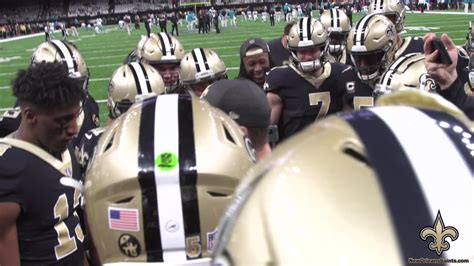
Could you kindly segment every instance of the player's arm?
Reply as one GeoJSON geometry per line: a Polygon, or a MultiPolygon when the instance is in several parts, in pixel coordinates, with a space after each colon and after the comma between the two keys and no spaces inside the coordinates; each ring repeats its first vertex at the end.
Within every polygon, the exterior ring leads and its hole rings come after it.
{"type": "Polygon", "coordinates": [[[271,92],[269,92],[265,95],[267,95],[267,99],[271,108],[271,124],[275,124],[274,125],[278,124],[281,114],[282,106],[283,106],[281,98],[276,94],[271,92]]]}
{"type": "Polygon", "coordinates": [[[19,251],[17,234],[16,221],[20,213],[20,208],[19,204],[12,202],[0,202],[0,265],[20,265],[20,258],[19,251]]]}

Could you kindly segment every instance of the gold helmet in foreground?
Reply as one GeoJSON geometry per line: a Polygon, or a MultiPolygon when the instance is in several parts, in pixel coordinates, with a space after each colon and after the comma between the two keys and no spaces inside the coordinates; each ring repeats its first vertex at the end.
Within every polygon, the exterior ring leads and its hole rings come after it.
{"type": "MultiPolygon", "coordinates": [[[[459,119],[449,113],[430,110],[429,102],[435,105],[436,109],[447,102],[442,99],[437,99],[442,102],[420,101],[428,104],[421,109],[404,106],[378,107],[331,117],[316,123],[275,149],[272,155],[257,165],[249,176],[243,180],[236,193],[236,198],[221,221],[219,228],[220,237],[213,261],[219,265],[360,265],[383,265],[405,265],[408,261],[421,258],[438,258],[442,252],[449,258],[472,258],[474,254],[472,247],[474,239],[472,210],[474,137],[472,128],[459,119]],[[446,241],[451,243],[436,248],[432,241],[446,241]],[[450,239],[441,240],[441,229],[450,239]]],[[[411,91],[411,97],[430,98],[437,96],[425,92],[411,91]]]]}
{"type": "Polygon", "coordinates": [[[249,167],[254,164],[251,144],[234,121],[223,113],[195,97],[171,94],[145,99],[136,103],[124,114],[119,117],[103,134],[100,140],[85,182],[85,195],[87,219],[93,241],[98,253],[101,263],[132,262],[163,262],[173,264],[198,263],[208,261],[215,244],[217,222],[233,196],[235,188],[249,167]]]}

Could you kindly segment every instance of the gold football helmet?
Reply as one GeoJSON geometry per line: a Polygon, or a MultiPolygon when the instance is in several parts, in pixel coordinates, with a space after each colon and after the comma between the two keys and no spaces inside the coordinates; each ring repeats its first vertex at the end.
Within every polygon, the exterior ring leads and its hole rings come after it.
{"type": "Polygon", "coordinates": [[[182,45],[179,40],[172,36],[166,33],[162,32],[158,34],[151,33],[149,37],[143,35],[137,46],[137,54],[141,61],[147,63],[151,65],[160,64],[179,64],[181,60],[184,56],[185,51],[182,45]]]}
{"type": "Polygon", "coordinates": [[[403,90],[416,89],[432,92],[436,91],[438,87],[437,83],[428,74],[424,64],[425,55],[418,53],[412,53],[400,57],[391,64],[381,76],[380,79],[376,85],[374,91],[374,96],[378,97],[385,94],[403,90]]]}
{"type": "Polygon", "coordinates": [[[347,40],[348,34],[351,28],[350,21],[345,12],[334,8],[329,9],[324,11],[319,18],[321,22],[327,30],[328,34],[329,41],[327,47],[329,53],[334,54],[339,54],[345,49],[347,40]]]}
{"type": "Polygon", "coordinates": [[[401,1],[397,0],[373,0],[368,7],[368,14],[382,14],[389,18],[395,26],[398,34],[403,30],[405,21],[405,13],[406,11],[404,5],[401,1]]]}
{"type": "Polygon", "coordinates": [[[386,17],[382,15],[373,14],[371,15],[367,15],[361,18],[354,28],[352,28],[349,34],[347,44],[349,53],[351,54],[351,59],[356,69],[357,74],[362,81],[372,81],[379,77],[380,75],[394,59],[396,50],[396,41],[397,35],[393,23],[386,17]]]}
{"type": "Polygon", "coordinates": [[[290,49],[292,62],[303,72],[312,72],[322,67],[322,59],[324,55],[324,48],[326,44],[328,36],[326,31],[322,23],[318,20],[311,18],[306,17],[301,19],[291,27],[290,31],[287,37],[287,48],[290,49]],[[312,61],[308,61],[304,62],[299,60],[296,53],[299,50],[303,50],[314,47],[317,47],[321,49],[321,59],[317,59],[312,61]]]}
{"type": "Polygon", "coordinates": [[[472,208],[473,132],[467,125],[445,112],[429,111],[406,106],[387,106],[334,116],[313,124],[296,136],[275,149],[274,153],[255,167],[247,178],[243,179],[237,190],[235,198],[220,223],[218,244],[214,257],[215,265],[349,265],[385,265],[405,265],[409,259],[428,258],[439,258],[437,252],[447,252],[449,257],[472,258],[473,224],[472,208]],[[435,250],[431,241],[442,241],[435,231],[439,227],[452,238],[441,250],[435,250]],[[457,202],[470,202],[463,210],[456,210],[457,202]],[[440,197],[440,193],[449,193],[448,197],[440,197]],[[432,232],[433,239],[426,237],[432,232]],[[463,233],[466,238],[457,237],[463,233]]]}
{"type": "Polygon", "coordinates": [[[42,43],[36,48],[31,57],[30,64],[33,65],[43,62],[60,62],[66,67],[70,77],[80,79],[83,83],[83,88],[86,92],[88,88],[89,75],[89,71],[87,67],[84,59],[79,52],[76,46],[70,42],[58,40],[53,40],[46,42],[42,43]]]}
{"type": "Polygon", "coordinates": [[[87,218],[93,242],[97,250],[101,263],[132,262],[164,262],[172,265],[208,261],[216,242],[218,220],[233,196],[235,188],[244,174],[254,163],[254,152],[250,142],[243,134],[237,124],[228,116],[196,97],[174,94],[168,94],[137,101],[128,111],[115,120],[103,134],[100,140],[85,181],[85,195],[87,218]]]}
{"type": "MultiPolygon", "coordinates": [[[[193,85],[204,82],[208,85],[217,80],[224,78],[226,78],[227,69],[223,61],[216,52],[211,49],[205,48],[196,48],[185,54],[184,58],[181,60],[180,69],[180,79],[182,83],[190,93],[193,91],[193,85]]],[[[201,93],[193,92],[195,94],[199,94],[201,93]]]]}
{"type": "Polygon", "coordinates": [[[144,95],[152,93],[159,95],[165,93],[165,87],[162,78],[157,70],[147,64],[143,63],[132,62],[132,63],[122,65],[115,70],[109,83],[107,107],[108,105],[109,115],[110,119],[115,119],[123,113],[127,111],[130,106],[135,102],[136,95],[144,95]]]}

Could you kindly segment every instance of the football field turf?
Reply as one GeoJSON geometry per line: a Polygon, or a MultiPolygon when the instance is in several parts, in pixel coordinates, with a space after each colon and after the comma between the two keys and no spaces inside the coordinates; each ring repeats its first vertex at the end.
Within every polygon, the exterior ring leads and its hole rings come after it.
{"type": "MultiPolygon", "coordinates": [[[[101,112],[101,124],[103,125],[107,114],[107,110],[105,102],[109,79],[113,72],[122,62],[128,53],[136,47],[141,35],[146,33],[142,22],[140,30],[134,30],[130,36],[124,31],[119,30],[116,26],[108,26],[104,28],[102,34],[96,34],[90,30],[80,30],[80,37],[69,36],[69,40],[75,43],[83,56],[90,71],[90,81],[89,88],[91,93],[100,104],[101,112]]],[[[242,22],[238,15],[236,28],[229,27],[221,29],[221,35],[214,32],[207,34],[197,34],[197,32],[188,32],[185,25],[181,26],[179,38],[187,52],[194,47],[213,48],[225,62],[228,69],[229,78],[233,78],[238,74],[239,64],[239,49],[242,42],[251,37],[257,37],[268,40],[281,36],[285,22],[277,23],[275,27],[270,27],[269,22],[242,22]]],[[[18,69],[27,67],[34,48],[44,40],[44,35],[35,37],[0,43],[0,108],[2,112],[13,105],[14,99],[11,95],[10,84],[18,69]]],[[[405,36],[422,36],[429,31],[440,33],[446,32],[453,38],[456,44],[460,45],[464,43],[470,19],[474,19],[474,14],[466,15],[461,13],[457,14],[416,14],[407,13],[405,27],[406,31],[405,36]]],[[[354,13],[353,18],[354,24],[362,15],[354,13]]],[[[60,33],[55,33],[56,38],[60,38],[60,33]]],[[[153,27],[153,33],[159,30],[153,27]]],[[[172,27],[168,24],[168,30],[172,27]]]]}

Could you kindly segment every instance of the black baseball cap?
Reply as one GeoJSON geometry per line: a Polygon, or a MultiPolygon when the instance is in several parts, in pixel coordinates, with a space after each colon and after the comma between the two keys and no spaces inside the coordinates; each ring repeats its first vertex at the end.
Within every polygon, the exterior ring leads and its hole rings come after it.
{"type": "Polygon", "coordinates": [[[234,80],[219,80],[208,87],[201,98],[202,98],[209,102],[211,105],[220,109],[231,117],[240,125],[248,127],[254,127],[258,128],[267,127],[270,125],[270,120],[271,110],[264,91],[252,81],[245,79],[238,79],[234,80]]]}
{"type": "Polygon", "coordinates": [[[251,38],[242,43],[242,44],[240,48],[240,57],[242,58],[256,54],[263,53],[267,53],[271,52],[267,44],[263,39],[257,38],[251,38]]]}

